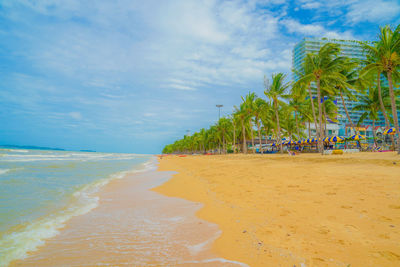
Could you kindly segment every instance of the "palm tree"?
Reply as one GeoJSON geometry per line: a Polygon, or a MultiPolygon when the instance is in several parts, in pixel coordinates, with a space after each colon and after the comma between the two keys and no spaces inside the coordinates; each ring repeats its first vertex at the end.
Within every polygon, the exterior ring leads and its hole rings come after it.
{"type": "Polygon", "coordinates": [[[323,114],[321,102],[321,89],[325,91],[325,93],[332,95],[334,94],[333,85],[340,85],[344,87],[352,87],[346,82],[346,78],[343,74],[339,73],[345,68],[346,58],[338,56],[340,49],[338,44],[327,43],[319,49],[318,54],[307,54],[304,64],[306,69],[310,71],[297,81],[304,84],[311,84],[311,82],[315,82],[317,91],[319,123],[319,129],[320,137],[318,142],[320,151],[323,155],[323,148],[322,139],[324,138],[324,134],[322,130],[322,114],[323,114]]]}
{"type": "Polygon", "coordinates": [[[254,101],[254,109],[253,111],[255,122],[257,126],[258,135],[259,141],[260,152],[263,153],[262,146],[261,125],[260,127],[260,125],[261,115],[265,109],[267,104],[264,99],[258,98],[254,101]]]}
{"type": "Polygon", "coordinates": [[[273,118],[275,115],[275,113],[271,103],[267,102],[265,102],[265,104],[260,115],[260,119],[262,123],[265,135],[265,136],[269,136],[271,132],[271,130],[275,128],[275,123],[273,119],[273,118]]]}
{"type": "MultiPolygon", "coordinates": [[[[314,99],[312,95],[311,84],[311,80],[306,78],[308,76],[312,73],[312,69],[313,65],[312,64],[305,61],[302,65],[300,70],[298,70],[294,69],[293,71],[298,74],[299,77],[302,77],[294,84],[293,88],[294,94],[301,95],[305,94],[305,90],[307,90],[309,95],[310,102],[310,113],[314,122],[315,127],[316,131],[316,137],[320,139],[320,134],[317,123],[314,99]]],[[[309,138],[311,138],[311,136],[310,121],[308,126],[309,134],[309,138]]]]}
{"type": "Polygon", "coordinates": [[[253,117],[255,108],[255,100],[257,97],[255,93],[254,92],[252,93],[249,92],[244,99],[242,96],[243,105],[248,115],[249,120],[248,121],[250,125],[251,138],[252,142],[252,147],[253,153],[255,153],[254,144],[254,140],[253,127],[251,117],[253,117]]]}
{"type": "Polygon", "coordinates": [[[277,140],[280,144],[280,152],[283,153],[283,149],[281,139],[280,129],[279,114],[278,109],[279,111],[279,105],[283,104],[282,103],[281,98],[285,97],[286,95],[285,94],[287,89],[290,85],[290,83],[286,83],[285,81],[286,75],[282,73],[277,73],[279,74],[272,74],[272,81],[271,85],[270,85],[266,83],[265,85],[266,89],[263,93],[272,101],[275,112],[276,119],[277,125],[277,140]]]}
{"type": "MultiPolygon", "coordinates": [[[[372,70],[378,73],[378,79],[380,79],[380,73],[383,72],[387,77],[389,85],[389,92],[391,103],[392,114],[397,134],[398,154],[400,154],[400,140],[399,123],[397,113],[395,94],[393,88],[393,77],[399,77],[400,75],[398,69],[400,65],[400,24],[394,31],[387,25],[380,28],[380,32],[378,40],[374,46],[369,45],[365,45],[368,51],[371,56],[370,59],[375,60],[368,65],[363,70],[367,72],[372,70]]],[[[377,86],[380,86],[379,82],[377,86]]]]}
{"type": "Polygon", "coordinates": [[[242,151],[245,155],[247,153],[246,134],[246,129],[245,125],[247,122],[249,118],[249,115],[245,106],[243,102],[238,109],[238,107],[236,106],[234,106],[235,111],[235,115],[238,119],[241,125],[242,129],[243,143],[243,147],[242,151]]]}
{"type": "MultiPolygon", "coordinates": [[[[367,95],[361,95],[360,98],[360,103],[354,107],[353,106],[353,110],[365,111],[361,116],[357,124],[359,125],[367,118],[371,119],[372,121],[372,129],[373,133],[374,143],[376,145],[375,122],[379,118],[378,115],[380,108],[380,100],[379,89],[374,87],[370,87],[368,91],[369,91],[367,95]]],[[[388,98],[388,94],[385,94],[384,96],[383,94],[384,100],[388,98]]]]}
{"type": "Polygon", "coordinates": [[[223,151],[225,155],[226,153],[226,143],[228,138],[229,140],[229,133],[232,127],[231,121],[227,118],[223,117],[221,118],[220,118],[217,124],[219,135],[222,139],[223,151]]]}
{"type": "Polygon", "coordinates": [[[236,114],[232,114],[230,117],[231,122],[232,126],[232,144],[233,152],[236,153],[236,132],[237,120],[238,120],[237,116],[234,115],[236,114]]]}
{"type": "Polygon", "coordinates": [[[297,90],[293,87],[290,94],[289,98],[291,99],[289,102],[289,106],[291,110],[293,110],[294,113],[298,139],[300,139],[301,134],[300,133],[299,116],[304,117],[305,109],[306,105],[305,101],[306,95],[305,90],[301,91],[295,91],[297,90]]]}

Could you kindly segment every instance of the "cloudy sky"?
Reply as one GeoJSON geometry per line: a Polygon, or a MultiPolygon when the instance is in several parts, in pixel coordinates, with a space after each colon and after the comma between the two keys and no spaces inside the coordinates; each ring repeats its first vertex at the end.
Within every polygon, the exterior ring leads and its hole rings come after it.
{"type": "Polygon", "coordinates": [[[292,47],[304,37],[311,36],[347,39],[371,40],[376,38],[379,25],[400,23],[400,2],[396,0],[342,0],[330,1],[296,0],[292,1],[276,0],[245,1],[189,0],[174,1],[94,0],[1,0],[0,8],[0,144],[34,145],[113,152],[159,153],[164,145],[182,137],[188,129],[193,132],[216,122],[219,113],[214,104],[223,104],[222,115],[228,115],[240,101],[240,96],[252,91],[263,97],[263,76],[282,71],[290,74],[292,47]]]}

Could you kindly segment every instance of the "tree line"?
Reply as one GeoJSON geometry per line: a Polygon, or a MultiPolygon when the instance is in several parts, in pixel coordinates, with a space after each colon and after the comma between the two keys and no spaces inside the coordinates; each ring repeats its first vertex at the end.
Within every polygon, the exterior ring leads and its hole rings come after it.
{"type": "MultiPolygon", "coordinates": [[[[251,92],[241,97],[242,101],[239,106],[234,106],[234,112],[230,115],[219,119],[217,123],[207,129],[203,129],[164,147],[162,153],[202,153],[218,149],[221,153],[234,152],[248,153],[247,140],[250,140],[254,152],[255,138],[257,138],[261,150],[263,137],[270,136],[275,139],[282,154],[282,137],[284,136],[292,140],[300,140],[304,138],[311,138],[311,123],[315,127],[318,144],[318,152],[323,153],[324,147],[323,142],[328,121],[337,122],[337,106],[334,101],[339,98],[343,105],[348,123],[352,127],[359,125],[366,119],[372,120],[373,139],[376,145],[375,121],[379,120],[379,114],[383,114],[386,130],[394,125],[397,135],[397,150],[400,155],[400,143],[399,120],[397,111],[400,106],[399,94],[400,90],[393,89],[400,86],[400,25],[394,28],[387,25],[380,28],[377,40],[372,42],[360,42],[366,55],[364,60],[340,56],[340,45],[333,43],[327,43],[321,47],[317,53],[308,53],[300,68],[292,71],[300,78],[295,82],[287,81],[287,75],[283,73],[272,74],[270,79],[264,77],[265,99],[251,92]],[[363,111],[358,121],[354,122],[350,117],[345,98],[357,102],[353,109],[363,111]],[[382,85],[382,76],[387,79],[388,87],[382,85]],[[308,133],[304,133],[307,125],[308,133]]],[[[392,134],[392,145],[396,144],[392,134]]]]}

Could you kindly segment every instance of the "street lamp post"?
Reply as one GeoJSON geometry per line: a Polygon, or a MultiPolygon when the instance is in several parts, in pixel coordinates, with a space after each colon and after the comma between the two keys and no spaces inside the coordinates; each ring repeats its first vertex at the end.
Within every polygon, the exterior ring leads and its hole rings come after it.
{"type": "Polygon", "coordinates": [[[221,104],[217,104],[216,106],[219,110],[219,120],[220,118],[220,110],[222,106],[223,108],[223,105],[221,104]]]}

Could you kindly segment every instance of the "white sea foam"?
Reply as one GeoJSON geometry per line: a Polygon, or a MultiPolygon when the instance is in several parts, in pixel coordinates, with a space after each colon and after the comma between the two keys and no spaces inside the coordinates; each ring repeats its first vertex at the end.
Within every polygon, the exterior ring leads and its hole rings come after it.
{"type": "Polygon", "coordinates": [[[76,161],[89,161],[112,160],[126,160],[135,159],[139,157],[145,157],[149,155],[128,154],[114,153],[89,153],[67,152],[49,152],[45,154],[36,154],[32,153],[26,154],[3,154],[0,161],[9,162],[18,162],[41,161],[57,161],[61,160],[76,161]]]}
{"type": "Polygon", "coordinates": [[[0,169],[0,175],[4,174],[10,171],[10,169],[0,169]]]}
{"type": "Polygon", "coordinates": [[[214,258],[210,259],[195,261],[189,261],[181,262],[180,264],[186,265],[191,264],[199,264],[200,266],[205,264],[206,263],[218,262],[223,263],[230,263],[236,265],[245,267],[249,267],[250,266],[246,264],[241,262],[230,260],[229,260],[222,258],[214,258]]]}
{"type": "Polygon", "coordinates": [[[112,174],[108,178],[102,179],[87,185],[74,193],[70,205],[64,209],[53,214],[38,219],[29,224],[21,231],[7,234],[0,239],[0,266],[7,266],[12,261],[18,259],[22,259],[27,256],[27,252],[36,250],[38,246],[43,245],[46,239],[53,237],[59,233],[59,229],[63,227],[67,221],[73,217],[85,214],[98,206],[98,197],[94,194],[99,191],[99,189],[107,184],[114,179],[120,179],[129,173],[135,173],[148,171],[156,168],[155,163],[155,158],[153,158],[148,161],[137,166],[133,169],[128,171],[124,171],[112,174]]]}

